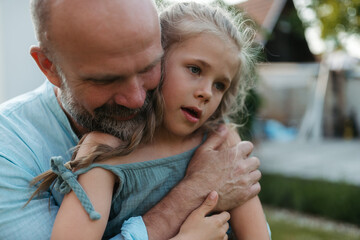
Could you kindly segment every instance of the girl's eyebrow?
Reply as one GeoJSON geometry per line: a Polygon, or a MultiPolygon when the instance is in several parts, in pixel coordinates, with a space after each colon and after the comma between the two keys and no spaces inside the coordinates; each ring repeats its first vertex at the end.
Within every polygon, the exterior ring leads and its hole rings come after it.
{"type": "MultiPolygon", "coordinates": [[[[203,67],[207,68],[211,68],[212,66],[208,63],[205,61],[201,59],[194,59],[197,61],[202,65],[203,65],[203,67]]],[[[229,77],[227,76],[225,76],[222,78],[221,79],[229,84],[231,83],[231,81],[229,77]]]]}
{"type": "Polygon", "coordinates": [[[207,68],[211,68],[211,65],[205,61],[201,59],[195,59],[197,62],[202,63],[200,64],[207,68]]]}

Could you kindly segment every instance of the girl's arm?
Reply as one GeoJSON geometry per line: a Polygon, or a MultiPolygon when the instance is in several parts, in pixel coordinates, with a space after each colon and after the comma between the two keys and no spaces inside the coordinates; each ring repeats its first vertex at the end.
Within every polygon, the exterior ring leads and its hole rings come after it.
{"type": "MultiPolygon", "coordinates": [[[[236,236],[238,240],[254,240],[252,239],[261,240],[266,240],[270,239],[269,234],[267,227],[267,223],[265,217],[260,200],[257,195],[255,197],[249,200],[242,205],[230,211],[231,218],[230,223],[232,229],[236,236]]],[[[228,138],[227,145],[231,147],[240,142],[240,138],[235,128],[230,131],[230,137],[228,138]]],[[[249,157],[254,159],[257,157],[249,157]]]]}
{"type": "MultiPolygon", "coordinates": [[[[80,201],[73,191],[65,195],[58,212],[54,224],[51,239],[101,239],[105,230],[108,220],[113,192],[116,176],[109,171],[101,168],[94,168],[83,174],[79,175],[78,181],[86,193],[94,208],[102,217],[98,220],[91,220],[89,215],[81,204],[80,201]]],[[[99,133],[90,133],[84,140],[80,146],[76,158],[84,156],[90,152],[92,148],[98,144],[102,139],[103,135],[99,133]]],[[[112,146],[115,147],[117,143],[114,139],[108,143],[112,146]]]]}
{"type": "Polygon", "coordinates": [[[109,171],[99,168],[92,168],[89,172],[82,174],[77,179],[85,191],[91,202],[94,208],[102,217],[98,220],[91,220],[88,213],[85,210],[81,204],[80,201],[73,191],[65,195],[59,210],[57,214],[53,228],[51,239],[97,239],[101,239],[105,230],[109,215],[114,184],[115,182],[115,176],[109,171]]]}
{"type": "Polygon", "coordinates": [[[230,211],[231,217],[230,223],[232,228],[233,232],[238,240],[250,240],[254,239],[259,240],[268,240],[270,239],[266,221],[264,213],[258,196],[256,196],[248,201],[242,205],[230,211]]]}
{"type": "Polygon", "coordinates": [[[179,233],[175,237],[169,240],[186,240],[190,239],[205,240],[222,240],[227,239],[226,233],[229,227],[228,221],[230,218],[230,214],[227,212],[223,212],[219,214],[215,214],[211,216],[207,216],[214,208],[217,205],[218,195],[216,191],[212,191],[207,197],[200,207],[195,210],[190,214],[182,225],[179,233]]]}

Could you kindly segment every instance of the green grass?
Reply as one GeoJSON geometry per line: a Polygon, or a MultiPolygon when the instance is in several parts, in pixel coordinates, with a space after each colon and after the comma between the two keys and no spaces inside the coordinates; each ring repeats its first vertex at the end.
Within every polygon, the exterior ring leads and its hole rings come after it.
{"type": "Polygon", "coordinates": [[[313,229],[305,227],[301,227],[294,224],[283,221],[270,221],[269,223],[271,227],[272,235],[272,239],[277,240],[359,240],[360,236],[355,236],[344,233],[340,233],[333,231],[329,231],[318,229],[313,229]]]}
{"type": "Polygon", "coordinates": [[[351,185],[344,183],[336,183],[320,180],[308,180],[272,174],[268,174],[264,173],[260,183],[261,183],[262,189],[259,196],[263,204],[276,207],[295,210],[299,212],[307,213],[357,225],[360,226],[360,187],[351,185]]]}
{"type": "Polygon", "coordinates": [[[345,227],[340,224],[318,219],[313,219],[309,217],[306,217],[296,214],[289,213],[283,214],[280,218],[276,213],[277,210],[265,208],[265,213],[272,232],[272,239],[275,240],[360,240],[360,230],[353,227],[345,227]]]}

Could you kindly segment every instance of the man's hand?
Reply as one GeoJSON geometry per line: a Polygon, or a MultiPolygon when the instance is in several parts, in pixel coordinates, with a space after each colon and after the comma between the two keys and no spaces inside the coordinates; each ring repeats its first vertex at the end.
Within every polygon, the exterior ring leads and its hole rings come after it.
{"type": "Polygon", "coordinates": [[[260,162],[258,158],[249,156],[253,149],[253,145],[249,142],[240,142],[240,139],[235,131],[227,129],[223,125],[217,134],[212,134],[207,140],[196,152],[189,164],[186,174],[185,179],[189,188],[194,191],[205,191],[204,194],[208,194],[212,190],[218,191],[220,198],[216,210],[221,211],[228,210],[241,205],[248,200],[252,198],[260,192],[260,185],[258,181],[261,177],[261,173],[258,169],[260,162]]]}

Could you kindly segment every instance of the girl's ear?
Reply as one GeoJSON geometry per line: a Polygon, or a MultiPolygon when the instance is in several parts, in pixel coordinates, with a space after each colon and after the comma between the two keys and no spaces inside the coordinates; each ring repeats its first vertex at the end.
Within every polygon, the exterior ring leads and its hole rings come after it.
{"type": "Polygon", "coordinates": [[[55,66],[53,64],[44,53],[42,49],[41,48],[36,46],[32,46],[30,49],[30,53],[33,58],[42,72],[46,75],[47,79],[53,84],[58,87],[60,87],[62,82],[57,73],[56,70],[55,66]]]}

